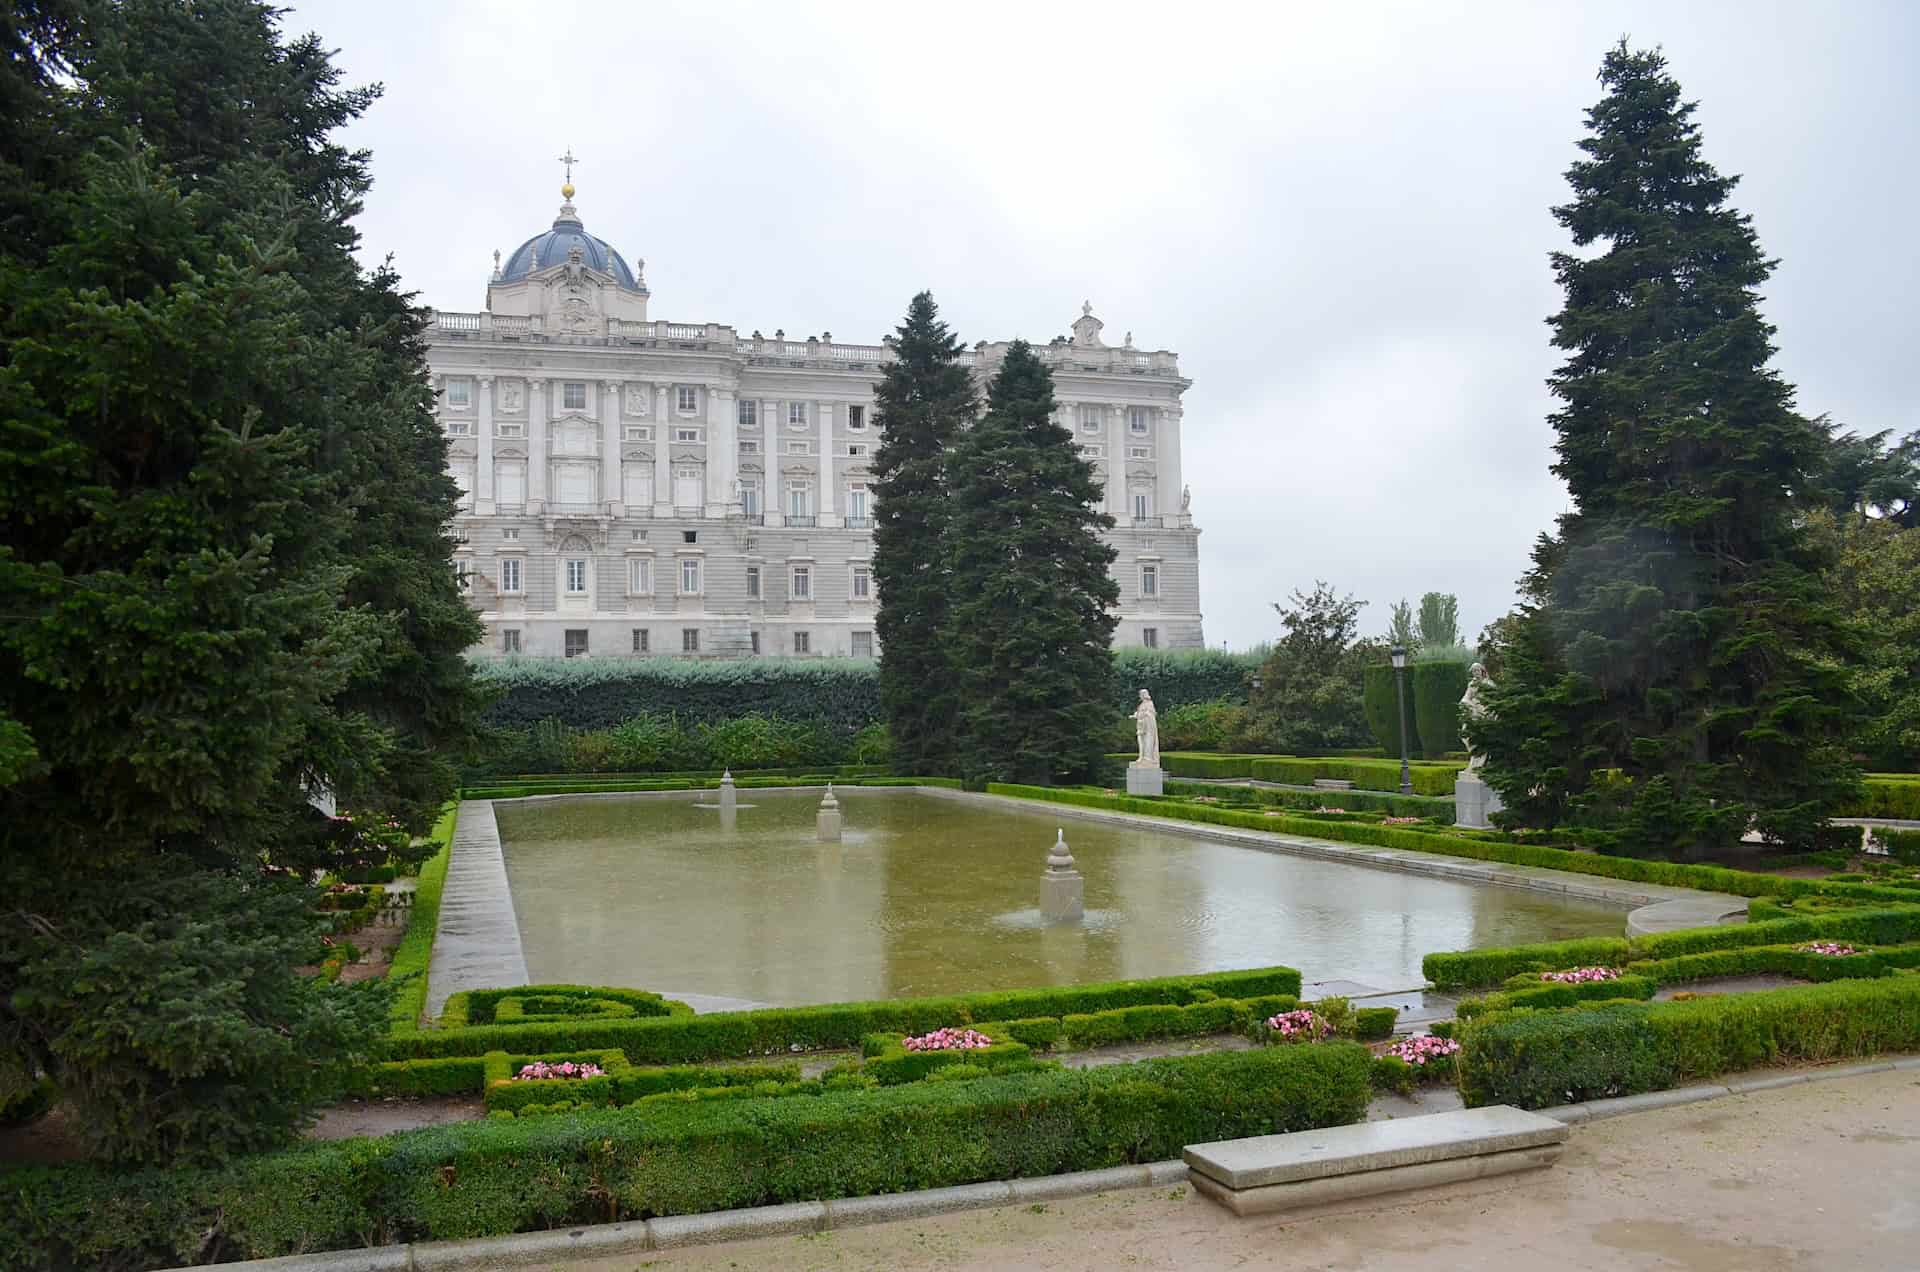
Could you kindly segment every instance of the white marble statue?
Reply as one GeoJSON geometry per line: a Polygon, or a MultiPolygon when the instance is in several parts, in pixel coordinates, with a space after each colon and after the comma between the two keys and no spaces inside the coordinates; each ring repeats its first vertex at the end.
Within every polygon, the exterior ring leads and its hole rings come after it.
{"type": "Polygon", "coordinates": [[[1132,717],[1136,724],[1136,735],[1139,754],[1135,764],[1145,767],[1158,768],[1160,759],[1156,709],[1147,690],[1142,688],[1139,692],[1139,704],[1132,717]]]}
{"type": "MultiPolygon", "coordinates": [[[[1483,664],[1477,662],[1472,665],[1469,675],[1469,684],[1460,702],[1461,717],[1470,729],[1472,723],[1484,717],[1488,713],[1484,697],[1492,683],[1483,664]]],[[[1469,754],[1467,773],[1475,773],[1485,764],[1486,758],[1484,751],[1476,750],[1469,739],[1463,738],[1469,754]]]]}
{"type": "Polygon", "coordinates": [[[1180,497],[1180,510],[1183,515],[1190,513],[1191,503],[1191,496],[1190,485],[1183,485],[1180,497]]]}

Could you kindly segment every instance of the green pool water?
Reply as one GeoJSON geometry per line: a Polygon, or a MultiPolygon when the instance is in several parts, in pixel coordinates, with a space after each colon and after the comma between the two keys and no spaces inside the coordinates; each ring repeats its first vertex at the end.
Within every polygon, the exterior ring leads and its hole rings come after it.
{"type": "Polygon", "coordinates": [[[498,803],[496,813],[529,972],[533,982],[603,984],[792,1004],[1147,977],[1278,964],[1298,967],[1309,981],[1341,979],[1389,990],[1420,984],[1420,957],[1434,951],[1623,932],[1623,910],[1541,894],[1304,859],[1148,829],[1057,819],[1046,810],[986,806],[909,792],[854,788],[838,792],[846,823],[841,844],[819,844],[813,828],[819,794],[744,792],[732,828],[690,799],[601,797],[498,803]],[[1056,826],[1062,826],[1086,883],[1087,923],[1064,928],[1038,922],[1038,883],[1056,826]]]}

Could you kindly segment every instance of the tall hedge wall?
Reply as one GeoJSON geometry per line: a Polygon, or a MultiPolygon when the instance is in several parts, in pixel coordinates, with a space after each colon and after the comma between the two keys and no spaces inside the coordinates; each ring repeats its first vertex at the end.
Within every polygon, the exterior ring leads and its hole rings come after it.
{"type": "Polygon", "coordinates": [[[1415,663],[1407,669],[1408,691],[1421,749],[1426,756],[1437,757],[1462,748],[1459,703],[1467,688],[1470,666],[1455,661],[1428,661],[1415,663]]]}
{"type": "MultiPolygon", "coordinates": [[[[1399,719],[1393,669],[1390,663],[1365,667],[1363,671],[1363,710],[1370,730],[1377,744],[1388,755],[1397,757],[1400,753],[1399,719]]],[[[1420,758],[1422,754],[1412,716],[1412,703],[1408,705],[1410,758],[1420,758]]]]}
{"type": "MultiPolygon", "coordinates": [[[[880,719],[877,666],[873,661],[771,658],[713,661],[666,658],[476,659],[478,678],[499,693],[487,716],[490,725],[521,729],[550,718],[576,729],[608,729],[643,713],[675,716],[685,725],[718,722],[753,714],[790,720],[821,720],[837,733],[851,734],[880,719]]],[[[1114,704],[1131,712],[1139,688],[1149,689],[1161,713],[1186,704],[1224,700],[1244,704],[1257,655],[1205,650],[1150,650],[1129,648],[1115,652],[1114,704]]]]}

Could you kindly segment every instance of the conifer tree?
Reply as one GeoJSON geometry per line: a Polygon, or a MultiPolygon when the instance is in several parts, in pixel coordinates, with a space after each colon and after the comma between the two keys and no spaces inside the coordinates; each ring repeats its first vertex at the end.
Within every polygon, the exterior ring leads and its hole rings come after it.
{"type": "Polygon", "coordinates": [[[876,420],[881,435],[873,459],[875,510],[873,572],[879,595],[874,627],[880,643],[880,696],[898,768],[911,773],[940,773],[950,768],[956,715],[945,640],[950,590],[946,576],[944,533],[949,512],[946,466],[952,441],[977,412],[977,397],[970,371],[958,361],[962,345],[941,319],[930,292],[916,294],[892,342],[895,355],[876,390],[876,420]]]}
{"type": "Polygon", "coordinates": [[[316,37],[282,38],[275,11],[252,0],[123,0],[116,4],[55,5],[23,53],[41,72],[0,75],[32,126],[9,134],[0,161],[0,601],[10,617],[0,637],[0,857],[0,1105],[10,1076],[47,1072],[76,1109],[79,1134],[103,1157],[160,1162],[214,1159],[288,1138],[385,1022],[383,994],[296,974],[321,948],[308,880],[352,850],[308,801],[319,786],[421,833],[447,797],[480,700],[462,653],[481,633],[455,584],[446,529],[456,504],[422,358],[423,320],[386,271],[365,272],[351,255],[368,160],[332,140],[377,94],[346,88],[316,37]]]}
{"type": "Polygon", "coordinates": [[[1108,570],[1117,553],[1098,534],[1115,522],[1099,508],[1102,490],[1066,428],[1055,422],[1052,374],[1025,341],[1014,341],[989,387],[986,415],[958,441],[949,466],[953,511],[947,534],[952,598],[948,626],[952,679],[960,694],[960,767],[967,778],[1043,782],[1089,778],[1098,770],[1113,718],[1109,685],[1113,665],[1110,646],[1119,594],[1108,570]]]}
{"type": "Polygon", "coordinates": [[[1502,651],[1505,673],[1492,697],[1495,716],[1473,730],[1490,774],[1518,821],[1537,827],[1564,818],[1612,827],[1622,850],[1692,856],[1731,844],[1754,826],[1771,839],[1810,844],[1856,781],[1841,744],[1851,726],[1843,624],[1821,589],[1820,558],[1798,514],[1824,469],[1824,432],[1795,411],[1793,390],[1770,367],[1772,329],[1758,312],[1758,289],[1772,273],[1748,217],[1727,204],[1736,180],[1720,176],[1703,156],[1699,129],[1660,53],[1630,51],[1624,43],[1607,53],[1600,76],[1607,94],[1588,114],[1589,133],[1568,176],[1575,198],[1553,212],[1578,247],[1605,249],[1552,257],[1566,303],[1550,324],[1567,358],[1549,383],[1563,405],[1554,415],[1558,474],[1569,486],[1573,508],[1537,546],[1523,628],[1502,651]]]}

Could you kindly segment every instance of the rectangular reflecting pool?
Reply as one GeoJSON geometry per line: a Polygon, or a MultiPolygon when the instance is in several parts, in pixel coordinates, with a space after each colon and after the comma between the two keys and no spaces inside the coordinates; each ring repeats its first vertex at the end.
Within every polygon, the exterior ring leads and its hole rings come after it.
{"type": "Polygon", "coordinates": [[[1421,984],[1420,957],[1431,951],[1622,933],[1625,911],[1587,901],[1288,856],[1152,829],[1059,819],[1046,809],[991,805],[899,790],[852,788],[837,792],[846,821],[842,843],[822,844],[814,836],[819,792],[743,792],[731,827],[723,827],[713,791],[692,798],[585,797],[497,803],[496,814],[530,977],[536,983],[607,984],[786,1005],[1161,976],[1278,964],[1298,967],[1308,981],[1343,979],[1393,990],[1421,984]],[[1062,826],[1085,881],[1087,920],[1078,926],[1048,926],[1038,919],[1039,881],[1057,826],[1062,826]]]}

